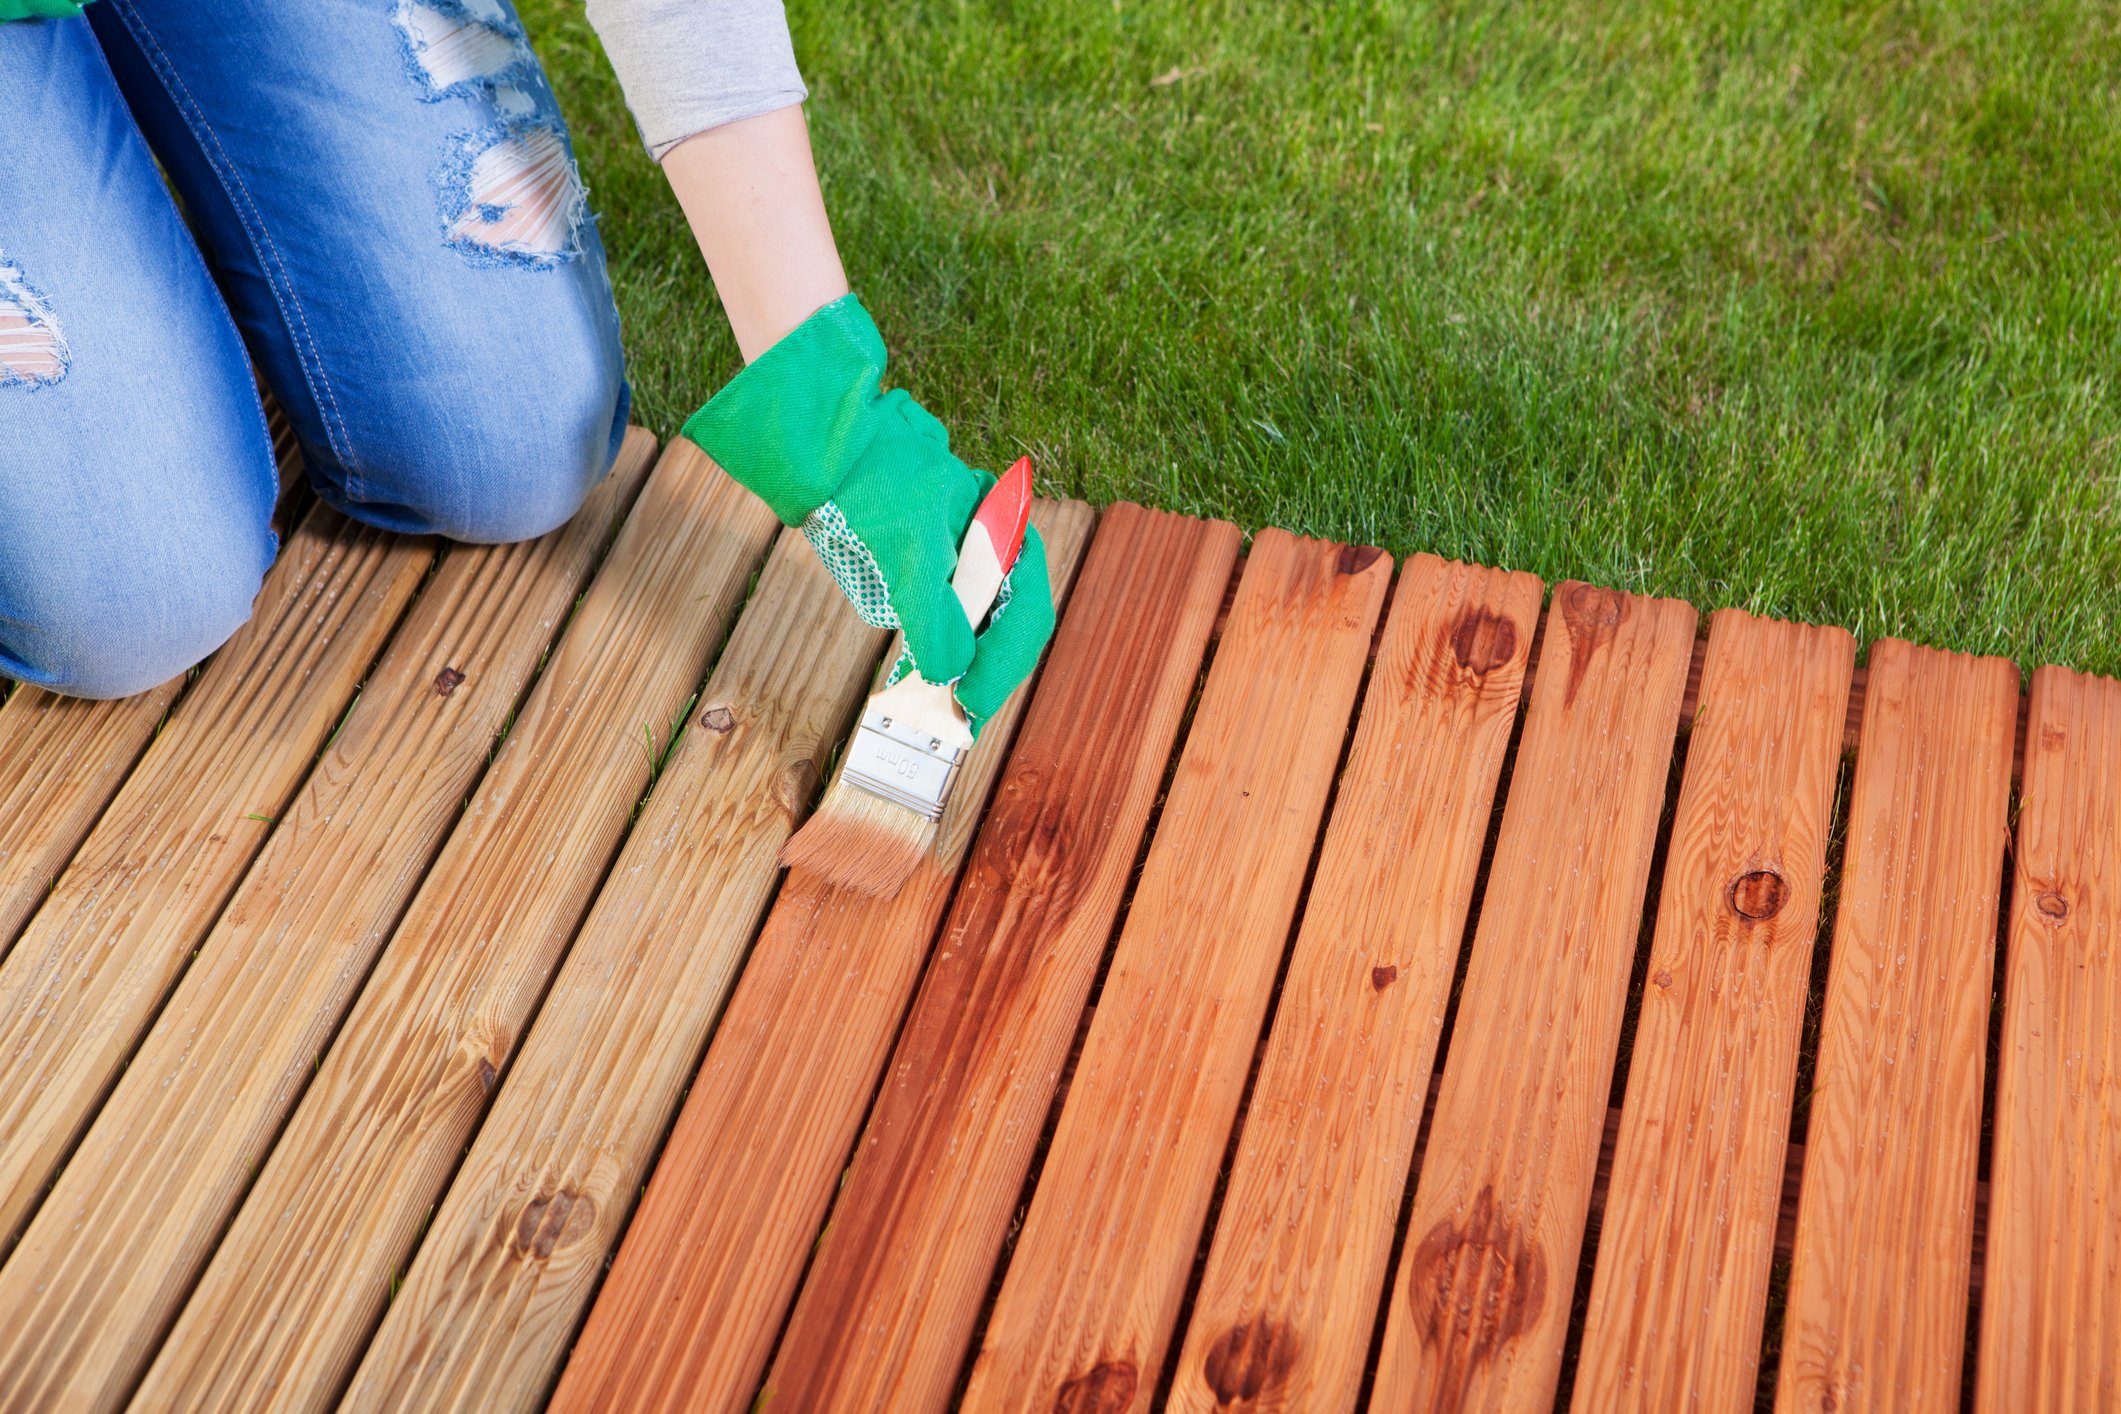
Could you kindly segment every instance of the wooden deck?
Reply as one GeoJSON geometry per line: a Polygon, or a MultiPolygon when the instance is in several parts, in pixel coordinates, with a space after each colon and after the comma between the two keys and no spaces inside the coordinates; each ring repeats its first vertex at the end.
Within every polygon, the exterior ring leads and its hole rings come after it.
{"type": "Polygon", "coordinates": [[[1063,619],[1040,680],[985,732],[937,852],[895,900],[844,896],[775,866],[888,648],[846,610],[807,546],[691,448],[638,433],[580,518],[539,543],[474,549],[374,534],[290,493],[286,544],[249,626],[187,683],[100,705],[15,689],[0,721],[0,1409],[981,1410],[2100,1410],[2121,1402],[2121,683],[1957,655],[1847,634],[1515,574],[1259,532],[1130,507],[1040,503],[1063,619]]]}

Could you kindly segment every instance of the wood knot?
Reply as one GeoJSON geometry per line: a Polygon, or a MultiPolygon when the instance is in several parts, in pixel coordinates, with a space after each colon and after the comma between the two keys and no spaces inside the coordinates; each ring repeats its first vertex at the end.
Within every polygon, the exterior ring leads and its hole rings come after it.
{"type": "Polygon", "coordinates": [[[702,713],[698,720],[700,726],[718,735],[727,733],[733,729],[736,721],[732,712],[727,706],[718,706],[709,709],[702,713]]]}
{"type": "Polygon", "coordinates": [[[588,1233],[594,1221],[596,1210],[593,1200],[570,1189],[562,1189],[547,1197],[541,1197],[526,1205],[516,1224],[513,1249],[518,1258],[542,1261],[549,1259],[556,1250],[578,1240],[588,1233]]]}
{"type": "Polygon", "coordinates": [[[1372,968],[1371,983],[1375,991],[1382,992],[1396,980],[1399,973],[1397,965],[1381,965],[1372,968]]]}
{"type": "Polygon", "coordinates": [[[1052,1404],[1052,1414],[1122,1414],[1132,1406],[1139,1384],[1137,1369],[1131,1361],[1110,1361],[1100,1363],[1085,1373],[1061,1385],[1052,1404]]]}
{"type": "Polygon", "coordinates": [[[1729,886],[1727,894],[1729,906],[1741,917],[1754,922],[1764,921],[1777,915],[1787,900],[1788,886],[1780,874],[1770,869],[1757,869],[1741,875],[1729,886]]]}
{"type": "Polygon", "coordinates": [[[1260,1314],[1247,1323],[1229,1327],[1212,1345],[1205,1359],[1205,1377],[1219,1405],[1255,1401],[1284,1387],[1300,1355],[1301,1341],[1291,1326],[1260,1314]]]}
{"type": "Polygon", "coordinates": [[[445,666],[437,674],[433,681],[433,687],[436,695],[447,698],[465,679],[465,674],[453,667],[445,666]]]}
{"type": "Polygon", "coordinates": [[[1367,569],[1381,557],[1383,552],[1379,547],[1364,545],[1342,545],[1338,558],[1338,572],[1343,575],[1357,574],[1367,569]]]}
{"type": "Polygon", "coordinates": [[[1484,1185],[1460,1225],[1448,1217],[1436,1224],[1418,1243],[1408,1264],[1408,1292],[1417,1329],[1424,1344],[1443,1353],[1445,1361],[1465,1371],[1489,1361],[1507,1344],[1532,1327],[1543,1310],[1548,1268],[1541,1248],[1498,1206],[1492,1185],[1484,1185]]]}
{"type": "Polygon", "coordinates": [[[1487,609],[1477,608],[1461,614],[1453,630],[1450,642],[1453,655],[1460,666],[1475,676],[1484,677],[1508,663],[1515,654],[1517,646],[1517,629],[1512,621],[1487,609]]]}
{"type": "Polygon", "coordinates": [[[1673,984],[1674,978],[1669,969],[1659,969],[1650,980],[1661,989],[1669,989],[1673,984]]]}
{"type": "Polygon", "coordinates": [[[482,1094],[490,1095],[494,1089],[498,1078],[498,1070],[493,1061],[482,1057],[478,1063],[477,1074],[482,1094]]]}
{"type": "Polygon", "coordinates": [[[804,758],[789,763],[775,775],[772,788],[776,800],[791,817],[798,816],[808,809],[816,796],[818,783],[818,767],[814,761],[804,758]]]}
{"type": "Polygon", "coordinates": [[[2067,919],[2070,909],[2069,901],[2058,891],[2050,889],[2039,894],[2035,901],[2036,910],[2051,924],[2058,924],[2067,919]]]}

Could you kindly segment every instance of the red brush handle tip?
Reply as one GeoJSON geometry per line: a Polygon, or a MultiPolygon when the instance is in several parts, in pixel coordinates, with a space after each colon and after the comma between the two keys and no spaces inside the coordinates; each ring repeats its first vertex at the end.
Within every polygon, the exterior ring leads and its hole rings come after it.
{"type": "Polygon", "coordinates": [[[1021,547],[1029,522],[1032,500],[1032,461],[1028,454],[1018,459],[999,479],[975,513],[974,518],[986,531],[1005,574],[1013,564],[1021,547]]]}

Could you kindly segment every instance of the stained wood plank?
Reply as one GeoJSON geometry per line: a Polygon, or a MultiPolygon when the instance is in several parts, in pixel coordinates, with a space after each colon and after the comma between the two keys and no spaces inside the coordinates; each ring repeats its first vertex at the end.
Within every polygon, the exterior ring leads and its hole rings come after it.
{"type": "Polygon", "coordinates": [[[1959,1405],[1985,1056],[2018,685],[2014,665],[1883,640],[1870,651],[1863,735],[1851,797],[1845,865],[1831,953],[1776,1402],[1777,1410],[1948,1410],[1959,1405]]]}
{"type": "Polygon", "coordinates": [[[1990,1229],[1977,1384],[1977,1408],[1997,1414],[2121,1408],[2121,1205],[2114,1200],[2115,1175],[2121,1172],[2121,970],[2113,955],[2121,943],[2121,682],[2046,667],[2033,674],[2018,832],[1996,1093],[1990,1229]]]}
{"type": "Polygon", "coordinates": [[[180,677],[147,692],[118,700],[94,701],[63,697],[26,685],[10,693],[0,707],[0,957],[4,957],[26,922],[56,886],[56,880],[150,742],[184,682],[180,677]]]}
{"type": "Polygon", "coordinates": [[[850,727],[887,638],[857,618],[806,540],[783,535],[658,784],[559,972],[487,1118],[444,1199],[341,1405],[342,1409],[527,1409],[541,1404],[737,967],[773,893],[779,850],[811,804],[826,755],[850,727]]]}
{"type": "Polygon", "coordinates": [[[268,574],[251,620],[216,654],[110,805],[0,968],[0,1052],[8,1082],[0,1091],[0,1245],[15,1237],[212,921],[282,813],[433,560],[435,544],[361,528],[321,506],[309,512],[268,574]]]}
{"type": "Polygon", "coordinates": [[[776,528],[770,513],[682,440],[667,449],[463,816],[412,903],[147,1376],[139,1398],[145,1408],[318,1407],[330,1403],[351,1371],[417,1236],[615,851],[678,714],[702,676],[776,528]]]}
{"type": "Polygon", "coordinates": [[[1087,992],[1108,939],[1238,545],[1237,529],[1122,505],[1107,509],[1009,765],[924,979],[765,1388],[769,1408],[923,1410],[949,1399],[1087,992]]]}
{"type": "MultiPolygon", "coordinates": [[[[637,1214],[567,1364],[552,1406],[559,1410],[744,1410],[751,1400],[852,1146],[1028,695],[1020,692],[984,727],[941,829],[938,847],[894,898],[879,900],[838,890],[802,870],[789,874],[747,961],[637,1214]]],[[[1062,609],[1094,517],[1082,504],[1041,502],[1033,514],[1047,545],[1057,601],[1062,609]]]]}
{"type": "Polygon", "coordinates": [[[1572,583],[1557,588],[1492,865],[1399,1270],[1395,1275],[1374,1403],[1378,1410],[1546,1409],[1553,1401],[1583,1229],[1696,618],[1691,606],[1572,583]]]}
{"type": "Polygon", "coordinates": [[[1326,805],[1392,568],[1383,552],[1263,531],[1256,536],[1031,1205],[973,1370],[964,1405],[970,1411],[1094,1406],[1113,1411],[1147,1408],[1180,1305],[1326,805]]]}
{"type": "Polygon", "coordinates": [[[452,549],[394,639],[354,707],[199,952],[0,1276],[0,1308],[21,1314],[0,1332],[0,1387],[32,1405],[111,1409],[124,1401],[301,1089],[378,950],[459,813],[497,735],[646,471],[654,438],[636,430],[614,469],[569,526],[535,543],[452,549]]]}
{"type": "Polygon", "coordinates": [[[1544,587],[1537,578],[1417,557],[1405,565],[1373,670],[1222,1207],[1171,1396],[1171,1409],[1297,1410],[1354,1407],[1500,771],[1510,739],[1544,587]]]}
{"type": "Polygon", "coordinates": [[[1727,609],[1712,617],[1697,717],[1670,842],[1575,1386],[1575,1406],[1587,1410],[1749,1409],[1752,1405],[1782,1189],[1792,1101],[1855,644],[1846,631],[1770,621],[1727,609]]]}

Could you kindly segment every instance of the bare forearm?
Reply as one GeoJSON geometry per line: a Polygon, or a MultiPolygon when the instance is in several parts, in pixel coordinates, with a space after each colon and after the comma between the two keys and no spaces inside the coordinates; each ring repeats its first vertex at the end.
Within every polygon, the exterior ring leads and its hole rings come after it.
{"type": "Polygon", "coordinates": [[[791,106],[710,129],[683,140],[664,154],[662,165],[700,246],[745,360],[753,360],[821,306],[849,292],[821,194],[802,107],[791,106]]]}

